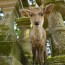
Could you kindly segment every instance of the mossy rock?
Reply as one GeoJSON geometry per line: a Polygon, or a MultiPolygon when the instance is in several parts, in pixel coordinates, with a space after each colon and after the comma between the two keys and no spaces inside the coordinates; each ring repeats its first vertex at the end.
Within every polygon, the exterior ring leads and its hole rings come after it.
{"type": "Polygon", "coordinates": [[[13,56],[19,60],[21,60],[21,55],[22,57],[21,53],[22,53],[21,49],[18,44],[20,44],[18,42],[14,42],[12,47],[10,55],[13,56]]]}
{"type": "Polygon", "coordinates": [[[22,0],[23,7],[29,7],[27,0],[22,0]]]}
{"type": "Polygon", "coordinates": [[[20,61],[18,61],[15,57],[11,56],[0,56],[0,65],[22,65],[20,61]]]}
{"type": "Polygon", "coordinates": [[[9,29],[8,25],[2,24],[0,24],[0,29],[7,31],[9,29]]]}
{"type": "Polygon", "coordinates": [[[29,17],[21,17],[18,19],[16,19],[16,22],[17,24],[22,26],[23,25],[30,25],[31,24],[30,21],[29,17]]]}
{"type": "Polygon", "coordinates": [[[9,29],[8,25],[2,24],[0,24],[0,41],[4,40],[6,38],[7,34],[7,33],[9,29]]]}
{"type": "Polygon", "coordinates": [[[5,41],[3,42],[4,41],[0,41],[0,55],[3,55],[1,56],[6,55],[8,56],[11,52],[13,44],[14,43],[10,41],[6,42],[5,41]]]}
{"type": "Polygon", "coordinates": [[[3,41],[6,37],[6,35],[2,33],[0,33],[0,41],[3,41]]]}
{"type": "Polygon", "coordinates": [[[10,56],[8,55],[13,56],[19,60],[21,60],[20,56],[21,58],[21,49],[19,47],[17,42],[11,41],[0,41],[0,56],[10,56]]]}
{"type": "Polygon", "coordinates": [[[62,55],[53,57],[47,59],[47,61],[46,65],[65,65],[65,55],[62,55]]]}
{"type": "Polygon", "coordinates": [[[10,63],[7,63],[4,59],[0,57],[0,65],[8,65],[10,63]]]}
{"type": "Polygon", "coordinates": [[[54,3],[64,3],[64,0],[45,0],[44,2],[45,4],[54,3]]]}

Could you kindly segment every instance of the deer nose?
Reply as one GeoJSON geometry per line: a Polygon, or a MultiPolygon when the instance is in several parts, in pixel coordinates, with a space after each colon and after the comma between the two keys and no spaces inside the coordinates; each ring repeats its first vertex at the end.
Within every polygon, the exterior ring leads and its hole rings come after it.
{"type": "Polygon", "coordinates": [[[39,25],[39,23],[37,22],[35,22],[35,25],[39,25]]]}

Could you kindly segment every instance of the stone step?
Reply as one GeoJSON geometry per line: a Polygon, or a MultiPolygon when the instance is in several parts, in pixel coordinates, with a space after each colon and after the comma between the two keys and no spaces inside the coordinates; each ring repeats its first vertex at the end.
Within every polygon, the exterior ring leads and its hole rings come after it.
{"type": "Polygon", "coordinates": [[[64,63],[52,63],[49,65],[65,65],[64,63]]]}
{"type": "Polygon", "coordinates": [[[20,61],[18,61],[15,57],[11,56],[0,56],[0,65],[22,65],[20,61]]]}
{"type": "Polygon", "coordinates": [[[59,56],[55,56],[47,59],[46,65],[65,65],[65,55],[61,55],[59,56]]]}

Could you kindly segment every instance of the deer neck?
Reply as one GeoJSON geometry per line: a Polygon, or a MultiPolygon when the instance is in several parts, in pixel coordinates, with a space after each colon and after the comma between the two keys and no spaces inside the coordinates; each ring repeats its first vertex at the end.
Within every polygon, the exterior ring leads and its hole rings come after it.
{"type": "Polygon", "coordinates": [[[43,27],[39,26],[41,27],[33,27],[34,33],[36,38],[39,39],[42,37],[42,33],[43,27]]]}

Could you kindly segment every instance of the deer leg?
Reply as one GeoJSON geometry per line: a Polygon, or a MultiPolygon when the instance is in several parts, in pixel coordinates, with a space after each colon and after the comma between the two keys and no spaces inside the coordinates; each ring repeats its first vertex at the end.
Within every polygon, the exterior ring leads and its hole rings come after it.
{"type": "Polygon", "coordinates": [[[34,65],[35,65],[35,61],[36,55],[36,49],[32,47],[32,52],[33,58],[32,56],[33,64],[34,65]]]}
{"type": "Polygon", "coordinates": [[[38,60],[37,65],[38,65],[40,61],[40,60],[39,56],[40,58],[39,49],[38,47],[37,52],[37,62],[38,60]]]}
{"type": "Polygon", "coordinates": [[[44,54],[44,65],[47,59],[47,54],[45,50],[43,56],[44,54]]]}
{"type": "Polygon", "coordinates": [[[40,65],[43,65],[44,58],[43,53],[43,49],[41,47],[39,50],[39,55],[40,65]]]}

